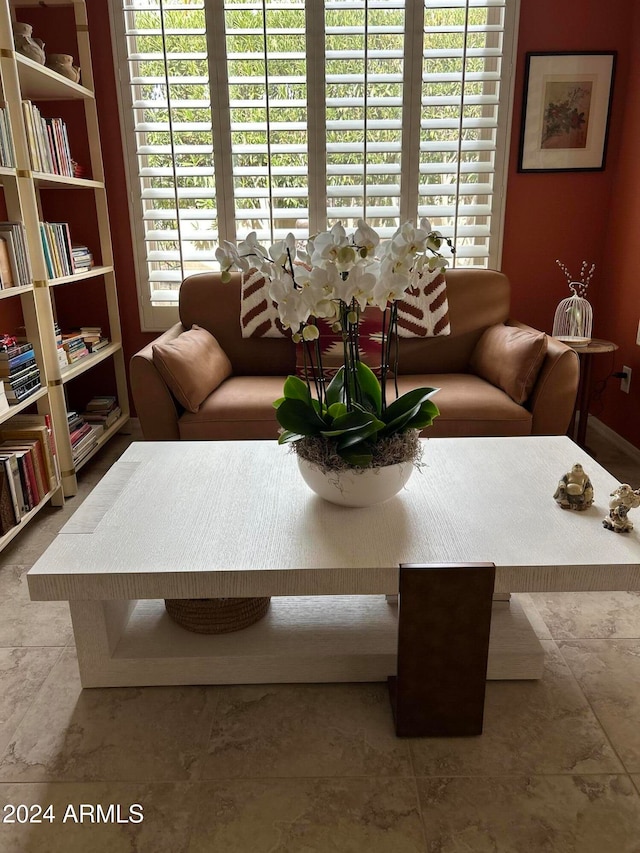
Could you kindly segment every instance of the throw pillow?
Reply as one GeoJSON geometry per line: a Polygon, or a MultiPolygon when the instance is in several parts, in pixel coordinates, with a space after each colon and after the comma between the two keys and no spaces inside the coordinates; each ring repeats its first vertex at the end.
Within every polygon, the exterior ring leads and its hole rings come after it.
{"type": "Polygon", "coordinates": [[[184,408],[193,413],[197,412],[201,404],[211,392],[217,388],[232,372],[231,363],[217,341],[207,330],[194,325],[191,330],[184,332],[170,342],[153,345],[153,362],[172,393],[184,408]]]}
{"type": "Polygon", "coordinates": [[[445,276],[441,272],[434,277],[425,273],[421,276],[415,289],[408,291],[398,303],[398,336],[406,338],[417,337],[430,337],[450,334],[450,326],[446,282],[445,276]]]}
{"type": "Polygon", "coordinates": [[[246,274],[242,273],[241,286],[241,305],[240,324],[243,338],[258,337],[288,337],[291,333],[282,327],[277,307],[269,295],[269,283],[258,269],[251,269],[246,274]]]}
{"type": "Polygon", "coordinates": [[[488,328],[477,343],[470,361],[470,370],[506,392],[516,403],[521,404],[527,400],[533,388],[547,351],[547,338],[546,333],[500,324],[488,328]]]}
{"type": "MultiPolygon", "coordinates": [[[[316,344],[319,345],[325,381],[330,381],[344,363],[344,352],[341,332],[334,332],[329,321],[321,319],[317,323],[320,335],[319,339],[308,344],[302,342],[296,343],[296,374],[304,380],[309,369],[309,379],[313,377],[312,365],[316,366],[316,344]]],[[[359,327],[359,348],[360,358],[379,378],[381,363],[382,321],[384,314],[376,307],[369,307],[361,315],[359,327]]]]}

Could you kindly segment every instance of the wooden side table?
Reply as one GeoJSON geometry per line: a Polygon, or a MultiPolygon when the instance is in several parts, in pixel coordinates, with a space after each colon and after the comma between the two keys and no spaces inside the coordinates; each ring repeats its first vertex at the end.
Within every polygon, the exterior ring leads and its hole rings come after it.
{"type": "Polygon", "coordinates": [[[580,358],[580,375],[579,384],[574,411],[568,433],[569,437],[573,437],[577,419],[575,442],[584,449],[591,394],[591,377],[593,356],[618,350],[618,345],[610,341],[599,339],[592,339],[586,346],[574,346],[570,344],[580,358]],[[579,418],[576,416],[579,410],[579,418]]]}

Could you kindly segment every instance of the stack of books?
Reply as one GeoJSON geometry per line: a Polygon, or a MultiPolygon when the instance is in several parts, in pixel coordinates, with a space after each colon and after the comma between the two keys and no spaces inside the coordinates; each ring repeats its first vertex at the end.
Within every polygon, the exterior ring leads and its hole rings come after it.
{"type": "Polygon", "coordinates": [[[0,376],[2,380],[4,393],[10,405],[14,405],[31,395],[41,387],[40,373],[32,344],[28,342],[18,343],[7,335],[0,339],[0,376]]]}
{"type": "Polygon", "coordinates": [[[0,166],[12,168],[15,167],[15,155],[14,151],[8,111],[6,107],[0,107],[0,166]]]}
{"type": "Polygon", "coordinates": [[[24,286],[32,283],[32,274],[29,259],[26,248],[26,234],[24,225],[19,222],[4,221],[0,223],[0,237],[6,242],[13,285],[24,286]]]}
{"type": "Polygon", "coordinates": [[[96,352],[108,345],[110,343],[109,339],[103,336],[102,333],[101,327],[91,326],[82,326],[79,330],[78,334],[82,337],[86,347],[91,353],[96,352]]]}
{"type": "Polygon", "coordinates": [[[57,485],[59,481],[58,470],[52,449],[53,443],[50,429],[45,422],[46,416],[26,416],[27,421],[13,421],[0,431],[0,535],[4,535],[45,498],[57,485]]]}
{"type": "Polygon", "coordinates": [[[60,118],[43,118],[38,108],[30,100],[23,100],[22,105],[27,135],[27,141],[32,169],[39,172],[69,176],[73,176],[73,169],[66,126],[64,121],[60,118]]]}
{"type": "Polygon", "coordinates": [[[79,464],[97,445],[98,441],[98,437],[103,431],[102,426],[89,423],[85,421],[83,416],[74,411],[67,412],[67,417],[74,465],[79,464]]]}
{"type": "Polygon", "coordinates": [[[72,275],[74,271],[71,240],[68,223],[64,222],[40,222],[41,237],[47,270],[48,278],[57,278],[72,275]]]}
{"type": "Polygon", "coordinates": [[[118,404],[115,396],[107,396],[95,396],[89,401],[83,414],[83,417],[86,422],[99,425],[102,430],[106,430],[116,422],[122,413],[121,408],[118,404]]]}
{"type": "Polygon", "coordinates": [[[87,246],[73,243],[72,246],[72,255],[73,269],[75,273],[85,272],[94,266],[93,256],[87,246]]]}
{"type": "Polygon", "coordinates": [[[62,349],[66,354],[67,364],[73,364],[78,360],[89,355],[90,352],[84,341],[82,335],[76,331],[62,333],[62,349]]]}

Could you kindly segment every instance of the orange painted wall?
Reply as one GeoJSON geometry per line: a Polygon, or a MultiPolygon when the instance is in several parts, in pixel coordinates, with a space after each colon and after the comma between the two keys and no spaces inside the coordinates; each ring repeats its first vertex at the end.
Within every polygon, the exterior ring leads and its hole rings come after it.
{"type": "Polygon", "coordinates": [[[640,318],[640,160],[638,156],[638,140],[640,136],[640,5],[636,4],[632,33],[632,45],[621,140],[618,155],[613,165],[612,188],[606,230],[606,257],[603,261],[602,284],[595,309],[598,317],[598,328],[602,335],[620,345],[616,360],[616,370],[624,364],[632,368],[630,394],[624,394],[619,389],[619,380],[612,380],[608,385],[600,405],[592,406],[593,413],[630,442],[640,449],[640,347],[636,343],[640,318]]]}
{"type": "MultiPolygon", "coordinates": [[[[598,309],[606,289],[606,302],[615,290],[627,294],[621,269],[612,282],[610,250],[605,240],[617,182],[626,183],[626,177],[620,178],[616,163],[622,158],[633,159],[631,149],[624,137],[628,123],[633,123],[632,107],[627,105],[627,82],[633,46],[638,44],[638,28],[630,27],[636,0],[609,0],[605,14],[600,0],[521,0],[521,8],[502,267],[513,283],[512,315],[550,332],[556,303],[568,293],[564,276],[554,262],[557,257],[577,271],[583,258],[598,264],[590,295],[594,304],[594,335],[618,339],[623,333],[612,317],[613,308],[598,309]],[[617,50],[618,58],[607,163],[604,172],[580,173],[518,174],[517,162],[526,51],[617,50]]],[[[99,109],[126,358],[156,336],[140,331],[131,238],[111,46],[109,42],[108,0],[91,0],[88,9],[92,47],[97,100],[99,109]]],[[[608,388],[606,411],[593,410],[604,421],[612,417],[612,426],[640,447],[640,433],[627,430],[624,409],[620,411],[608,388]]],[[[629,94],[638,99],[638,83],[629,94]]],[[[635,123],[637,127],[640,108],[635,106],[635,123]]],[[[632,187],[628,187],[629,205],[633,198],[632,187]]],[[[614,362],[603,364],[606,374],[614,362]]],[[[621,218],[619,230],[624,232],[625,225],[621,218]]],[[[640,390],[640,364],[637,381],[640,390]]],[[[640,318],[636,307],[635,322],[640,318]]],[[[624,294],[621,303],[628,304],[624,294]]],[[[622,402],[630,405],[633,398],[622,402]]]]}

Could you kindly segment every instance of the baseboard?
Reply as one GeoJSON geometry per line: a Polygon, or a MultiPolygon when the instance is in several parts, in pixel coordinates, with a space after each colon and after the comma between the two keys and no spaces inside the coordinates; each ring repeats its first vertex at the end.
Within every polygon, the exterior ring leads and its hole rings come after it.
{"type": "Polygon", "coordinates": [[[588,430],[591,430],[604,439],[618,447],[629,456],[640,464],[640,449],[625,439],[597,418],[590,414],[588,422],[588,430]]]}

